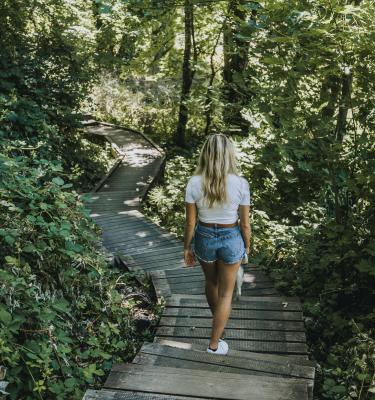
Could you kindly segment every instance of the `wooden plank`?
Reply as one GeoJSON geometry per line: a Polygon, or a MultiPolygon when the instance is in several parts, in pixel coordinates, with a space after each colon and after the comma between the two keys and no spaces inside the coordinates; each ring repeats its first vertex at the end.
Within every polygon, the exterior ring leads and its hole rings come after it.
{"type": "MultiPolygon", "coordinates": [[[[242,289],[257,288],[270,288],[274,289],[272,281],[262,273],[258,271],[252,273],[245,270],[244,279],[242,289]]],[[[167,278],[167,273],[163,271],[159,273],[158,271],[152,272],[153,276],[154,284],[158,285],[157,280],[160,280],[160,284],[164,283],[162,278],[166,279],[167,285],[175,284],[174,283],[179,284],[190,280],[184,278],[190,275],[188,274],[196,275],[197,273],[195,268],[181,268],[183,273],[181,275],[176,272],[174,274],[174,279],[167,278]]],[[[200,264],[195,264],[198,266],[200,264]]],[[[181,256],[182,259],[182,253],[181,256]]],[[[203,280],[204,283],[204,277],[203,280]]]]}
{"type": "MultiPolygon", "coordinates": [[[[278,310],[275,311],[271,310],[254,310],[248,309],[244,307],[238,308],[233,304],[231,313],[229,317],[235,319],[262,320],[285,321],[287,320],[292,321],[302,321],[302,313],[297,311],[289,312],[291,311],[286,311],[282,312],[278,310]]],[[[163,310],[163,316],[167,316],[174,317],[178,316],[180,317],[185,316],[196,317],[212,317],[212,314],[209,308],[185,307],[178,307],[166,306],[163,310]]]]}
{"type": "Polygon", "coordinates": [[[178,239],[172,235],[167,232],[161,231],[157,229],[148,227],[147,225],[141,225],[133,226],[129,227],[123,223],[118,224],[108,228],[108,227],[100,223],[101,224],[97,224],[104,232],[105,230],[107,235],[111,235],[113,238],[120,237],[123,235],[127,235],[130,236],[135,234],[142,235],[147,234],[148,236],[152,236],[156,237],[162,235],[166,237],[170,238],[171,242],[180,244],[184,244],[178,239]]]}
{"type": "MultiPolygon", "coordinates": [[[[291,342],[285,342],[277,341],[273,342],[269,341],[245,340],[229,340],[228,338],[229,353],[231,349],[243,351],[248,351],[262,353],[268,353],[284,355],[300,356],[306,359],[307,357],[307,347],[305,343],[291,342]]],[[[164,336],[155,336],[159,338],[174,340],[181,342],[200,344],[204,350],[207,348],[209,341],[209,335],[205,338],[198,337],[168,336],[162,335],[164,336]]]]}
{"type": "MultiPolygon", "coordinates": [[[[188,268],[184,270],[182,270],[179,272],[173,269],[174,270],[166,271],[160,271],[160,273],[157,271],[153,272],[156,278],[170,276],[179,276],[180,272],[182,274],[188,273],[186,272],[190,269],[188,268]]],[[[250,268],[249,269],[248,264],[244,264],[243,267],[245,271],[245,273],[256,274],[263,274],[260,276],[263,276],[268,277],[261,271],[255,270],[254,268],[250,268]]],[[[192,274],[194,270],[192,268],[191,272],[192,274]]],[[[202,273],[201,269],[199,269],[202,273]]]]}
{"type": "Polygon", "coordinates": [[[121,214],[115,214],[111,216],[106,216],[103,220],[103,218],[98,217],[97,224],[111,229],[116,229],[116,225],[119,226],[123,226],[127,228],[136,229],[142,229],[146,230],[147,229],[154,232],[158,232],[168,234],[172,237],[182,242],[177,236],[155,224],[141,220],[132,216],[121,214]]]}
{"type": "MultiPolygon", "coordinates": [[[[233,357],[239,359],[250,359],[261,360],[274,363],[279,363],[283,364],[288,363],[296,364],[302,366],[306,366],[311,368],[315,374],[315,368],[314,370],[315,363],[309,360],[304,357],[292,355],[281,355],[269,353],[263,353],[247,351],[241,351],[235,350],[232,346],[229,353],[224,356],[215,355],[218,359],[228,357],[233,357]]],[[[153,342],[161,345],[166,346],[196,351],[206,352],[207,340],[202,347],[202,345],[198,343],[191,343],[184,341],[178,341],[170,339],[155,337],[153,342]]]]}
{"type": "Polygon", "coordinates": [[[105,217],[98,217],[99,220],[103,218],[108,219],[115,219],[124,218],[135,221],[140,220],[145,220],[145,216],[138,210],[130,210],[132,211],[127,211],[123,213],[119,214],[114,214],[113,216],[105,217]]]}
{"type": "Polygon", "coordinates": [[[190,350],[169,346],[164,346],[154,342],[144,344],[132,362],[138,364],[165,366],[170,362],[170,366],[178,367],[182,368],[210,370],[235,373],[257,375],[262,374],[269,376],[291,377],[304,379],[306,383],[310,383],[314,377],[314,368],[310,366],[302,365],[297,360],[293,360],[282,356],[273,356],[275,360],[264,360],[264,354],[254,353],[249,353],[251,357],[245,358],[229,355],[214,355],[201,350],[190,350]]]}
{"type": "MultiPolygon", "coordinates": [[[[248,329],[266,331],[273,330],[305,332],[305,330],[303,321],[284,321],[262,320],[253,320],[229,319],[226,325],[226,328],[248,329]]],[[[208,318],[180,317],[179,316],[173,317],[161,316],[158,326],[181,327],[205,327],[207,328],[212,326],[212,317],[208,318]]]]}
{"type": "MultiPolygon", "coordinates": [[[[232,301],[232,308],[236,309],[241,308],[245,308],[251,310],[267,310],[290,311],[301,311],[302,307],[298,299],[290,297],[262,297],[262,298],[242,296],[239,301],[235,300],[232,301]]],[[[167,299],[166,306],[175,307],[190,307],[208,308],[209,306],[205,295],[201,296],[195,295],[175,294],[167,299]]],[[[150,273],[154,275],[154,272],[150,273]]]]}
{"type": "MultiPolygon", "coordinates": [[[[176,293],[185,294],[194,294],[201,295],[205,293],[205,289],[203,287],[193,288],[195,287],[189,288],[185,288],[187,289],[177,291],[172,289],[163,289],[159,288],[155,288],[155,292],[156,292],[158,298],[166,298],[176,293]]],[[[275,295],[273,296],[278,296],[278,292],[272,289],[251,289],[247,291],[243,289],[243,294],[247,295],[251,294],[253,296],[257,296],[261,297],[265,295],[270,296],[275,295]]]]}
{"type": "MultiPolygon", "coordinates": [[[[194,285],[194,283],[180,287],[176,287],[172,284],[171,286],[168,282],[162,282],[159,280],[156,281],[152,280],[154,287],[156,292],[159,297],[167,297],[172,295],[176,293],[185,294],[204,294],[205,292],[204,283],[194,285]]],[[[252,296],[268,296],[273,295],[277,296],[279,293],[273,288],[266,288],[262,289],[252,288],[247,288],[243,286],[241,291],[245,294],[251,293],[252,296]]]]}
{"type": "Polygon", "coordinates": [[[130,224],[132,222],[141,221],[142,224],[149,225],[153,227],[157,227],[158,229],[163,230],[166,232],[168,232],[166,229],[161,227],[151,220],[149,219],[145,216],[138,210],[131,210],[133,211],[126,212],[122,214],[116,214],[110,217],[98,217],[98,221],[104,218],[107,221],[123,219],[126,219],[129,223],[130,224]]]}
{"type": "MultiPolygon", "coordinates": [[[[257,370],[261,364],[254,362],[251,369],[247,369],[239,367],[234,367],[230,365],[227,365],[228,359],[221,363],[213,363],[208,363],[203,361],[187,360],[183,358],[161,356],[150,354],[145,354],[141,352],[137,354],[137,355],[133,361],[133,363],[142,365],[153,366],[157,368],[162,367],[185,368],[204,371],[212,371],[246,375],[288,378],[294,377],[305,383],[308,387],[313,386],[313,382],[309,379],[298,377],[285,373],[286,374],[278,373],[272,373],[268,372],[263,369],[257,370]]],[[[278,364],[276,369],[279,371],[284,371],[278,364]]],[[[201,351],[200,353],[204,355],[201,351]]]]}
{"type": "MultiPolygon", "coordinates": [[[[162,262],[156,263],[152,263],[151,261],[147,264],[139,263],[135,260],[133,258],[131,263],[126,263],[126,257],[121,254],[120,257],[124,257],[124,262],[128,265],[128,269],[134,271],[142,270],[144,273],[149,274],[150,272],[154,272],[156,270],[166,269],[170,269],[174,268],[179,269],[183,267],[183,261],[167,260],[162,262]]],[[[137,258],[137,255],[134,257],[137,258]]]]}
{"type": "MultiPolygon", "coordinates": [[[[162,247],[158,247],[154,249],[147,249],[144,253],[134,252],[130,253],[126,252],[125,258],[126,258],[129,265],[133,263],[137,264],[142,263],[146,269],[155,269],[156,272],[159,268],[153,268],[159,266],[162,271],[164,265],[169,263],[178,264],[182,266],[178,269],[190,269],[190,267],[183,267],[185,264],[182,256],[181,255],[181,248],[174,246],[164,246],[162,247]],[[163,252],[165,254],[164,259],[162,256],[163,252]]],[[[201,268],[197,265],[196,267],[191,269],[200,270],[201,268]]]]}
{"type": "Polygon", "coordinates": [[[188,397],[182,396],[161,394],[155,393],[151,393],[136,391],[123,391],[103,389],[99,391],[88,389],[85,394],[83,400],[203,400],[203,397],[188,397]]]}
{"type": "MultiPolygon", "coordinates": [[[[228,326],[225,329],[225,336],[227,341],[242,341],[247,340],[265,342],[282,342],[305,343],[306,339],[305,333],[300,331],[272,330],[266,330],[268,331],[242,328],[232,328],[228,326]]],[[[181,326],[159,326],[156,330],[156,335],[160,337],[165,336],[182,337],[191,338],[189,337],[202,338],[211,338],[211,327],[207,327],[193,326],[189,327],[181,326]]],[[[233,321],[234,326],[237,321],[233,321]]]]}
{"type": "MultiPolygon", "coordinates": [[[[284,296],[280,295],[282,296],[274,297],[266,297],[259,299],[260,298],[243,297],[244,300],[265,303],[263,302],[278,303],[289,302],[289,305],[300,305],[300,301],[298,297],[294,297],[284,296]]],[[[168,301],[171,301],[179,299],[188,299],[197,300],[197,301],[205,299],[205,296],[187,295],[176,294],[168,301]]]]}
{"type": "Polygon", "coordinates": [[[121,189],[125,181],[129,187],[132,183],[135,188],[140,182],[150,185],[153,177],[157,171],[158,166],[155,162],[153,169],[143,170],[132,170],[131,166],[128,166],[126,171],[119,170],[116,174],[105,182],[110,186],[117,186],[121,189]]]}
{"type": "Polygon", "coordinates": [[[152,224],[142,222],[138,220],[127,220],[128,217],[114,220],[98,221],[97,224],[103,228],[110,230],[115,235],[119,230],[128,231],[137,230],[137,229],[156,234],[160,234],[169,235],[171,239],[173,239],[181,243],[183,242],[175,235],[169,232],[164,229],[160,229],[158,225],[150,225],[152,224]]]}
{"type": "Polygon", "coordinates": [[[167,232],[165,232],[155,229],[151,229],[147,226],[128,227],[124,224],[115,226],[109,228],[101,224],[97,224],[105,233],[108,237],[112,237],[113,239],[120,238],[126,236],[130,238],[133,237],[143,235],[149,237],[155,238],[162,237],[168,238],[171,244],[178,244],[183,246],[182,242],[174,236],[167,232]]]}
{"type": "MultiPolygon", "coordinates": [[[[149,224],[145,224],[142,220],[127,215],[119,214],[115,214],[111,216],[107,216],[103,219],[98,218],[97,224],[104,226],[110,229],[115,228],[117,224],[117,226],[122,226],[133,229],[142,228],[140,229],[145,229],[145,227],[149,227],[149,224]]],[[[152,228],[159,228],[156,226],[152,226],[152,228]]],[[[169,232],[164,232],[167,233],[169,232]]]]}
{"type": "Polygon", "coordinates": [[[170,244],[169,239],[163,238],[156,240],[149,240],[148,238],[142,239],[144,238],[139,238],[139,240],[135,242],[121,243],[111,243],[111,241],[106,238],[104,241],[104,244],[107,249],[112,252],[117,251],[122,251],[122,253],[127,254],[130,249],[135,249],[135,243],[139,244],[136,254],[133,250],[132,256],[134,257],[142,251],[147,251],[155,247],[155,246],[166,247],[170,244]]]}
{"type": "MultiPolygon", "coordinates": [[[[128,254],[124,255],[123,261],[129,265],[143,263],[147,269],[147,264],[162,265],[171,261],[174,262],[178,261],[177,259],[177,255],[180,254],[180,250],[174,246],[167,246],[163,247],[149,249],[145,253],[128,254]],[[171,258],[159,259],[160,254],[164,254],[162,253],[167,254],[171,253],[173,255],[171,258]],[[154,258],[156,258],[158,262],[153,262],[154,258]]],[[[198,270],[198,268],[195,269],[198,270]]]]}
{"type": "Polygon", "coordinates": [[[162,280],[167,278],[174,278],[178,279],[180,277],[194,277],[196,276],[205,277],[201,268],[179,268],[181,269],[159,270],[152,271],[155,280],[160,279],[162,280]]]}
{"type": "MultiPolygon", "coordinates": [[[[312,361],[308,364],[294,359],[290,359],[277,355],[268,356],[270,355],[255,353],[247,353],[247,357],[242,357],[242,352],[240,355],[236,354],[232,355],[222,355],[210,354],[205,351],[165,345],[153,342],[144,342],[138,354],[150,355],[163,357],[169,360],[173,358],[185,361],[192,361],[202,364],[197,366],[204,370],[206,364],[220,367],[227,366],[234,368],[240,373],[246,373],[251,374],[254,372],[261,372],[288,377],[300,378],[313,380],[315,371],[312,361]]],[[[133,362],[138,363],[135,357],[133,362]]]]}
{"type": "MultiPolygon", "coordinates": [[[[155,235],[153,234],[151,235],[141,231],[134,231],[133,236],[126,232],[116,237],[112,237],[111,233],[107,233],[103,234],[103,240],[114,245],[121,246],[119,245],[128,246],[134,245],[134,240],[137,244],[141,240],[144,242],[148,241],[152,241],[158,243],[164,243],[168,245],[168,247],[173,247],[180,250],[181,253],[183,248],[181,243],[177,242],[173,242],[167,235],[164,236],[163,234],[155,235]]],[[[141,245],[139,246],[135,246],[133,250],[135,252],[140,252],[142,249],[141,245]]],[[[164,256],[169,254],[164,251],[164,256]]],[[[162,255],[162,251],[160,251],[160,255],[162,255]]],[[[155,251],[156,249],[152,249],[155,251]]]]}
{"type": "Polygon", "coordinates": [[[153,235],[151,236],[141,232],[141,231],[138,232],[134,231],[133,237],[129,234],[125,233],[121,236],[112,238],[110,233],[103,235],[103,240],[108,242],[115,246],[122,246],[126,247],[127,246],[131,248],[131,245],[133,245],[133,250],[138,252],[142,250],[142,244],[151,241],[157,243],[163,243],[171,247],[178,245],[180,246],[180,243],[173,243],[169,237],[161,235],[153,235]],[[134,241],[140,244],[134,247],[134,241]]]}
{"type": "Polygon", "coordinates": [[[155,265],[159,264],[162,265],[170,261],[176,262],[180,260],[183,260],[181,254],[183,250],[182,245],[178,244],[173,244],[161,247],[156,247],[153,249],[147,249],[147,251],[139,252],[133,252],[125,253],[130,257],[136,256],[137,263],[141,262],[145,264],[146,269],[147,268],[147,264],[151,263],[155,265]]]}
{"type": "Polygon", "coordinates": [[[158,232],[154,232],[144,229],[139,229],[129,230],[123,227],[119,227],[119,229],[112,231],[104,231],[103,238],[108,238],[114,243],[125,241],[125,243],[131,242],[131,241],[140,239],[140,238],[152,240],[157,240],[161,238],[167,239],[171,246],[173,245],[178,248],[183,249],[183,244],[175,239],[169,235],[165,233],[158,232]]]}
{"type": "MultiPolygon", "coordinates": [[[[160,275],[157,271],[153,272],[154,276],[154,279],[166,279],[170,282],[174,280],[184,279],[187,277],[200,275],[204,278],[204,274],[202,269],[194,270],[189,271],[189,268],[183,268],[179,274],[176,270],[166,271],[161,271],[160,275]]],[[[271,283],[272,281],[267,277],[263,274],[257,271],[253,273],[245,272],[244,281],[246,283],[256,282],[259,283],[271,283]]]]}
{"type": "Polygon", "coordinates": [[[90,204],[101,204],[101,202],[111,201],[114,200],[119,200],[124,199],[126,195],[139,193],[141,190],[134,188],[127,188],[129,189],[124,189],[119,191],[105,192],[91,192],[80,195],[81,200],[86,200],[90,202],[90,204]]]}
{"type": "Polygon", "coordinates": [[[132,364],[117,364],[113,368],[104,385],[107,388],[111,388],[177,395],[199,396],[206,398],[242,400],[302,400],[307,399],[307,385],[298,379],[290,378],[264,377],[212,371],[206,371],[203,375],[201,371],[182,368],[160,367],[156,369],[151,366],[132,364]]]}
{"type": "MultiPolygon", "coordinates": [[[[167,278],[163,280],[159,279],[158,282],[159,285],[166,285],[172,290],[176,292],[184,291],[192,287],[204,287],[205,281],[205,277],[197,277],[195,278],[186,278],[182,280],[171,279],[167,278]]],[[[260,283],[254,282],[250,283],[244,282],[242,285],[242,290],[247,289],[272,289],[274,292],[275,290],[270,283],[260,283]]]]}
{"type": "MultiPolygon", "coordinates": [[[[205,277],[203,273],[200,274],[196,273],[191,274],[187,273],[186,274],[182,274],[178,276],[172,276],[158,277],[154,276],[154,280],[160,280],[161,282],[166,281],[170,284],[176,285],[185,283],[190,282],[195,282],[200,281],[205,282],[205,277]]],[[[270,280],[259,280],[253,279],[255,280],[251,282],[244,280],[242,287],[251,287],[264,288],[273,287],[270,280]]],[[[184,269],[187,270],[187,268],[184,269]]]]}

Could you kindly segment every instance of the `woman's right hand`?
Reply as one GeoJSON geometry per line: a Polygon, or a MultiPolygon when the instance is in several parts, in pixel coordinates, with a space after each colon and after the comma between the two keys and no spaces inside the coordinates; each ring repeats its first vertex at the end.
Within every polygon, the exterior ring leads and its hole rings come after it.
{"type": "Polygon", "coordinates": [[[250,247],[246,247],[245,250],[247,255],[249,256],[250,251],[250,247]]]}

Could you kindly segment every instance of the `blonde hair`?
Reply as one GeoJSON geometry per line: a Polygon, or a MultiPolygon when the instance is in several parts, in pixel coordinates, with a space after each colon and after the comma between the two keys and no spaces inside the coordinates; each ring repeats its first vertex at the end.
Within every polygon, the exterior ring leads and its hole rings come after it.
{"type": "Polygon", "coordinates": [[[226,186],[228,173],[238,175],[237,164],[237,154],[235,144],[225,134],[210,134],[207,138],[202,147],[198,161],[198,164],[193,175],[202,175],[202,186],[203,198],[207,203],[209,208],[216,204],[222,204],[228,201],[226,186]]]}

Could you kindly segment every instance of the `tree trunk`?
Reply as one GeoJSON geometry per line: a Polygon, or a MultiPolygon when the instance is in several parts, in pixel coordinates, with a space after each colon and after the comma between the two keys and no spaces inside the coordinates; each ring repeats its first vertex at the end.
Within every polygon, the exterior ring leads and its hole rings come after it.
{"type": "Polygon", "coordinates": [[[205,117],[206,121],[205,128],[205,136],[207,136],[210,130],[212,117],[212,97],[213,83],[217,72],[215,68],[214,62],[214,58],[221,34],[220,30],[211,53],[210,60],[210,66],[211,72],[208,84],[205,101],[205,117]]]}
{"type": "Polygon", "coordinates": [[[346,123],[349,108],[350,106],[351,93],[352,81],[352,75],[350,71],[348,74],[343,74],[342,78],[341,89],[341,96],[338,115],[336,127],[336,133],[335,131],[337,141],[342,142],[344,136],[346,132],[347,122],[346,123]]]}
{"type": "MultiPolygon", "coordinates": [[[[240,33],[241,25],[246,22],[246,12],[242,10],[239,6],[245,3],[245,0],[229,0],[227,14],[223,27],[224,35],[224,56],[223,79],[224,83],[223,90],[223,99],[225,103],[224,108],[223,117],[225,124],[229,127],[238,127],[247,132],[248,124],[241,116],[241,109],[248,99],[248,94],[244,94],[242,89],[237,81],[242,77],[248,62],[248,58],[249,40],[245,41],[237,37],[237,34],[240,33]]],[[[252,18],[255,18],[256,10],[253,9],[252,18]]]]}
{"type": "Polygon", "coordinates": [[[180,106],[177,126],[175,136],[175,140],[176,144],[182,147],[185,147],[185,136],[186,126],[188,119],[188,109],[187,102],[189,99],[193,76],[190,59],[191,59],[192,37],[193,15],[193,6],[191,0],[185,0],[184,4],[185,22],[185,43],[183,63],[182,74],[182,84],[180,102],[180,106]]]}

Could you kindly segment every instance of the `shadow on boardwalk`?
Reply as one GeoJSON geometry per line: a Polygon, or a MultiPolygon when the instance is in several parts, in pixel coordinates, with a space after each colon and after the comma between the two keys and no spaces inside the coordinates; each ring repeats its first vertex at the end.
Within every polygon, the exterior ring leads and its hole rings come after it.
{"type": "Polygon", "coordinates": [[[140,211],[140,204],[152,182],[158,174],[165,160],[164,152],[142,134],[115,126],[94,121],[85,128],[92,134],[103,135],[116,147],[120,157],[115,169],[100,184],[95,193],[90,194],[91,202],[87,204],[92,217],[103,230],[102,244],[113,257],[119,257],[129,270],[150,275],[158,298],[165,298],[165,307],[153,342],[145,342],[133,362],[114,365],[101,391],[87,390],[84,400],[103,399],[107,400],[144,399],[190,399],[299,400],[312,399],[315,368],[313,362],[309,361],[300,299],[281,296],[274,288],[270,279],[250,264],[245,267],[245,279],[240,300],[233,300],[233,308],[225,330],[230,350],[226,356],[208,354],[206,349],[210,336],[212,316],[204,294],[204,278],[201,267],[183,268],[183,242],[146,218],[140,211]]]}

